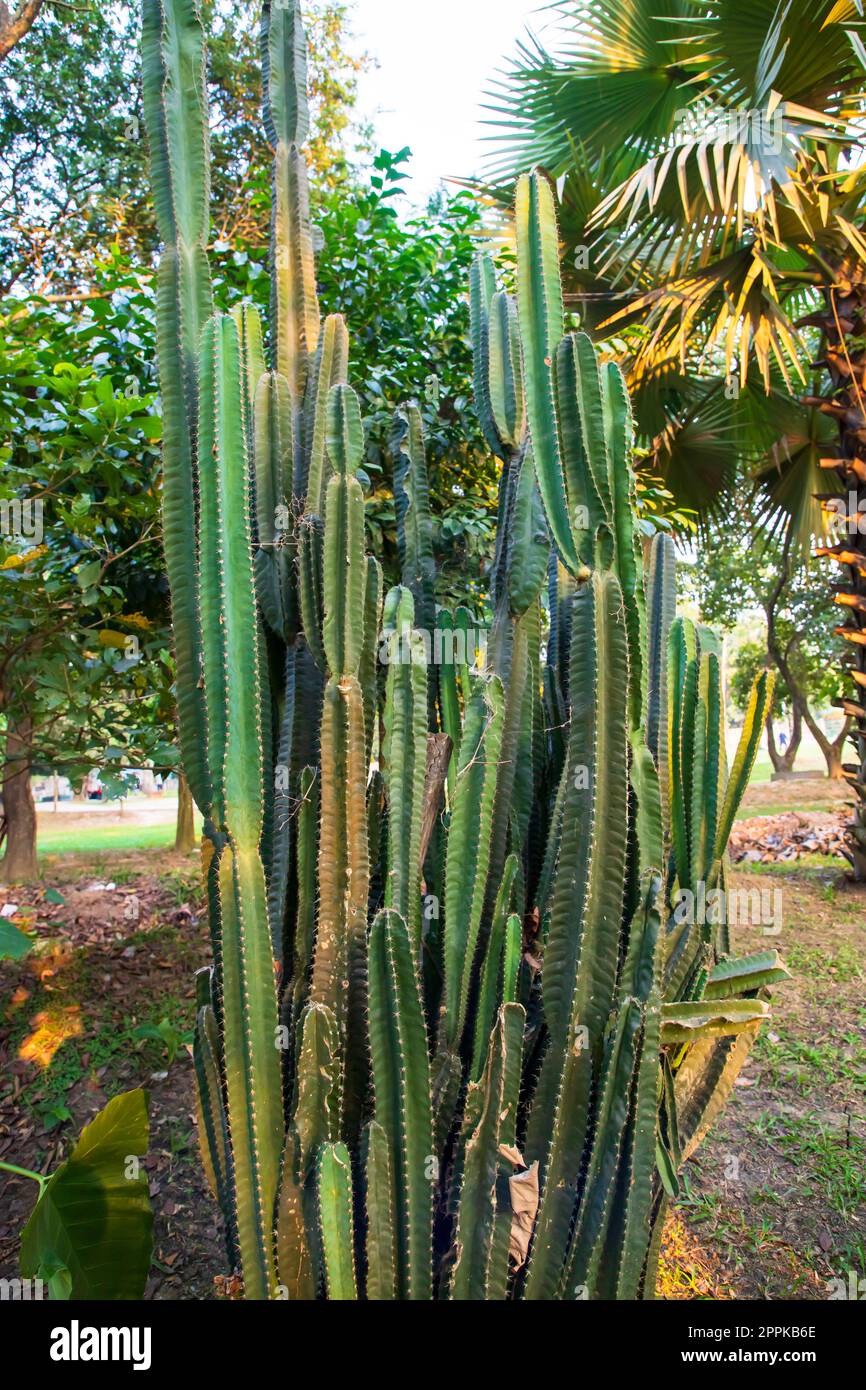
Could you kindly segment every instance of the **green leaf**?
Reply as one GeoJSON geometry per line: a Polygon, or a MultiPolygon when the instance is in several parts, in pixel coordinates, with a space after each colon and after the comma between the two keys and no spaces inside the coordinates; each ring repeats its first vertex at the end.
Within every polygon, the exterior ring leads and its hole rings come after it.
{"type": "Polygon", "coordinates": [[[19,960],[23,959],[33,947],[34,942],[6,918],[0,917],[0,959],[19,960]]]}
{"type": "Polygon", "coordinates": [[[162,422],[161,417],[154,415],[145,416],[141,423],[141,430],[144,437],[148,440],[154,441],[162,439],[162,422]]]}
{"type": "Polygon", "coordinates": [[[152,1246],[152,1218],[147,1179],[138,1158],[147,1151],[149,1136],[146,1092],[139,1089],[115,1097],[84,1129],[70,1157],[53,1173],[22,1234],[21,1269],[24,1277],[46,1277],[59,1285],[68,1288],[69,1298],[85,1300],[137,1300],[142,1297],[150,1265],[152,1246]]]}
{"type": "Polygon", "coordinates": [[[98,579],[102,568],[100,560],[88,562],[80,566],[76,571],[76,578],[79,585],[83,590],[92,587],[98,579]]]}

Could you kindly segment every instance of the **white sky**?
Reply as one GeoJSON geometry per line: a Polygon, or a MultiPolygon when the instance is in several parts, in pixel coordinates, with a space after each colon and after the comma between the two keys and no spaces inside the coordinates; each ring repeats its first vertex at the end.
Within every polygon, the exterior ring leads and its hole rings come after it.
{"type": "Polygon", "coordinates": [[[360,112],[373,120],[379,145],[394,152],[407,145],[412,147],[411,184],[404,185],[414,201],[423,202],[443,178],[477,173],[481,148],[481,104],[486,86],[497,70],[515,51],[515,40],[524,34],[527,23],[540,35],[550,17],[538,14],[541,0],[413,0],[356,0],[352,21],[358,44],[378,60],[378,66],[361,80],[360,112]]]}

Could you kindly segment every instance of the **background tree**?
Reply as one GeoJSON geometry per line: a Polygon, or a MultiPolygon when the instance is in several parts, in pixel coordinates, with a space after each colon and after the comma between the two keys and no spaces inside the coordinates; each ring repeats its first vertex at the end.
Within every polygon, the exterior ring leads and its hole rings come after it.
{"type": "Polygon", "coordinates": [[[80,779],[92,766],[174,765],[172,673],[168,634],[168,597],[161,554],[157,452],[161,426],[154,408],[152,290],[130,272],[118,251],[95,271],[98,296],[71,311],[36,300],[4,302],[0,323],[0,487],[0,705],[5,747],[3,777],[6,853],[0,872],[9,880],[35,876],[35,816],[29,781],[34,770],[53,770],[80,779]]]}
{"type": "MultiPolygon", "coordinates": [[[[789,536],[778,540],[771,534],[749,535],[748,525],[735,521],[732,527],[713,526],[707,544],[699,549],[692,581],[703,621],[730,632],[749,611],[762,615],[766,627],[761,663],[779,672],[779,706],[772,711],[776,719],[788,703],[792,712],[794,742],[801,733],[801,724],[809,730],[826,760],[828,777],[842,777],[842,752],[850,724],[844,718],[839,734],[831,739],[820,722],[820,711],[842,703],[843,681],[833,664],[835,641],[831,628],[815,618],[815,609],[830,603],[832,595],[826,572],[814,561],[793,561],[789,536]]],[[[768,727],[769,756],[778,772],[790,771],[768,727]]]]}
{"type": "MultiPolygon", "coordinates": [[[[106,245],[116,240],[137,264],[150,264],[157,248],[155,222],[146,196],[147,164],[141,108],[138,7],[113,0],[91,4],[83,3],[47,10],[4,64],[0,103],[0,294],[20,285],[49,294],[88,293],[91,269],[106,245]]],[[[228,241],[241,234],[266,245],[268,239],[265,182],[247,185],[269,167],[261,123],[257,0],[202,0],[214,41],[210,54],[215,240],[228,241]]],[[[368,134],[353,118],[358,74],[370,60],[350,52],[350,6],[335,0],[310,0],[312,115],[310,153],[322,185],[332,187],[349,179],[358,150],[367,150],[368,134]]]]}
{"type": "MultiPolygon", "coordinates": [[[[507,189],[517,168],[539,161],[563,179],[563,228],[574,303],[627,366],[640,430],[659,447],[660,472],[681,500],[685,480],[690,502],[707,515],[736,482],[736,462],[725,449],[727,400],[748,394],[752,443],[768,457],[761,479],[767,518],[790,533],[794,550],[805,551],[822,528],[821,496],[843,491],[866,509],[866,462],[860,457],[866,434],[866,242],[862,233],[866,166],[861,154],[865,52],[861,0],[589,0],[554,5],[562,39],[553,53],[536,43],[524,44],[494,97],[499,152],[490,165],[494,183],[507,189]],[[685,479],[676,452],[683,431],[705,433],[713,443],[706,463],[685,479]]],[[[840,631],[854,654],[846,669],[860,688],[866,687],[866,542],[857,530],[829,552],[845,566],[845,581],[834,596],[846,609],[840,631]]],[[[866,876],[866,715],[857,692],[845,705],[853,719],[857,761],[844,770],[860,798],[849,850],[859,877],[866,876]]]]}
{"type": "MultiPolygon", "coordinates": [[[[776,682],[773,703],[766,720],[766,737],[768,752],[775,773],[783,775],[792,772],[802,740],[802,718],[798,709],[793,706],[789,692],[781,681],[776,682]],[[785,733],[784,747],[775,727],[782,721],[791,723],[790,734],[785,733]]],[[[765,642],[747,641],[738,647],[731,667],[729,693],[733,704],[741,714],[745,714],[752,685],[756,677],[770,665],[765,642]]]]}

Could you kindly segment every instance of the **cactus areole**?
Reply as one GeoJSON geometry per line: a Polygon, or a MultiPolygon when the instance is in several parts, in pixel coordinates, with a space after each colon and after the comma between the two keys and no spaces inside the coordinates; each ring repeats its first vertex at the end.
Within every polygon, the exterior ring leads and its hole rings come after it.
{"type": "Polygon", "coordinates": [[[473,615],[437,607],[423,428],[411,404],[395,420],[393,464],[403,582],[385,595],[379,564],[365,553],[364,435],[343,318],[320,319],[303,145],[307,130],[305,33],[297,3],[265,4],[261,37],[265,126],[273,153],[271,320],[266,330],[252,305],[214,314],[208,265],[209,163],[204,40],[197,0],[144,0],[144,90],[155,205],[164,248],[158,274],[158,363],[164,418],[164,539],[172,596],[183,767],[201,813],[213,965],[200,974],[194,1054],[202,1160],[225,1217],[229,1258],[249,1299],[633,1299],[653,1296],[662,1223],[681,1168],[721,1109],[765,1016],[767,986],[785,975],[774,951],[733,960],[726,926],[687,909],[725,884],[727,840],[772,696],[769,676],[757,682],[734,766],[726,767],[718,651],[711,634],[676,616],[673,543],[657,535],[646,568],[637,520],[629,400],[621,374],[583,334],[565,333],[554,190],[539,171],[519,180],[515,212],[519,254],[516,301],[498,287],[493,260],[479,254],[470,285],[476,404],[488,446],[502,463],[497,540],[490,581],[493,622],[481,641],[473,615]]]}

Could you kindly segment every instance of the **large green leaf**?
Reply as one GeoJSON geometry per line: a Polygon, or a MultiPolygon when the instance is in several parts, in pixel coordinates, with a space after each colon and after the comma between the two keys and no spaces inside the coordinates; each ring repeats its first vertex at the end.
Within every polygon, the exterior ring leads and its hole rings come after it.
{"type": "Polygon", "coordinates": [[[61,1289],[73,1300],[134,1300],[141,1299],[150,1265],[152,1246],[152,1217],[147,1178],[138,1159],[148,1148],[149,1128],[146,1093],[139,1088],[116,1097],[84,1128],[70,1157],[56,1171],[47,1184],[22,1234],[21,1269],[24,1277],[41,1277],[50,1282],[53,1296],[61,1289]]]}
{"type": "Polygon", "coordinates": [[[34,943],[31,939],[17,928],[9,919],[0,917],[0,960],[21,960],[32,948],[34,943]]]}

